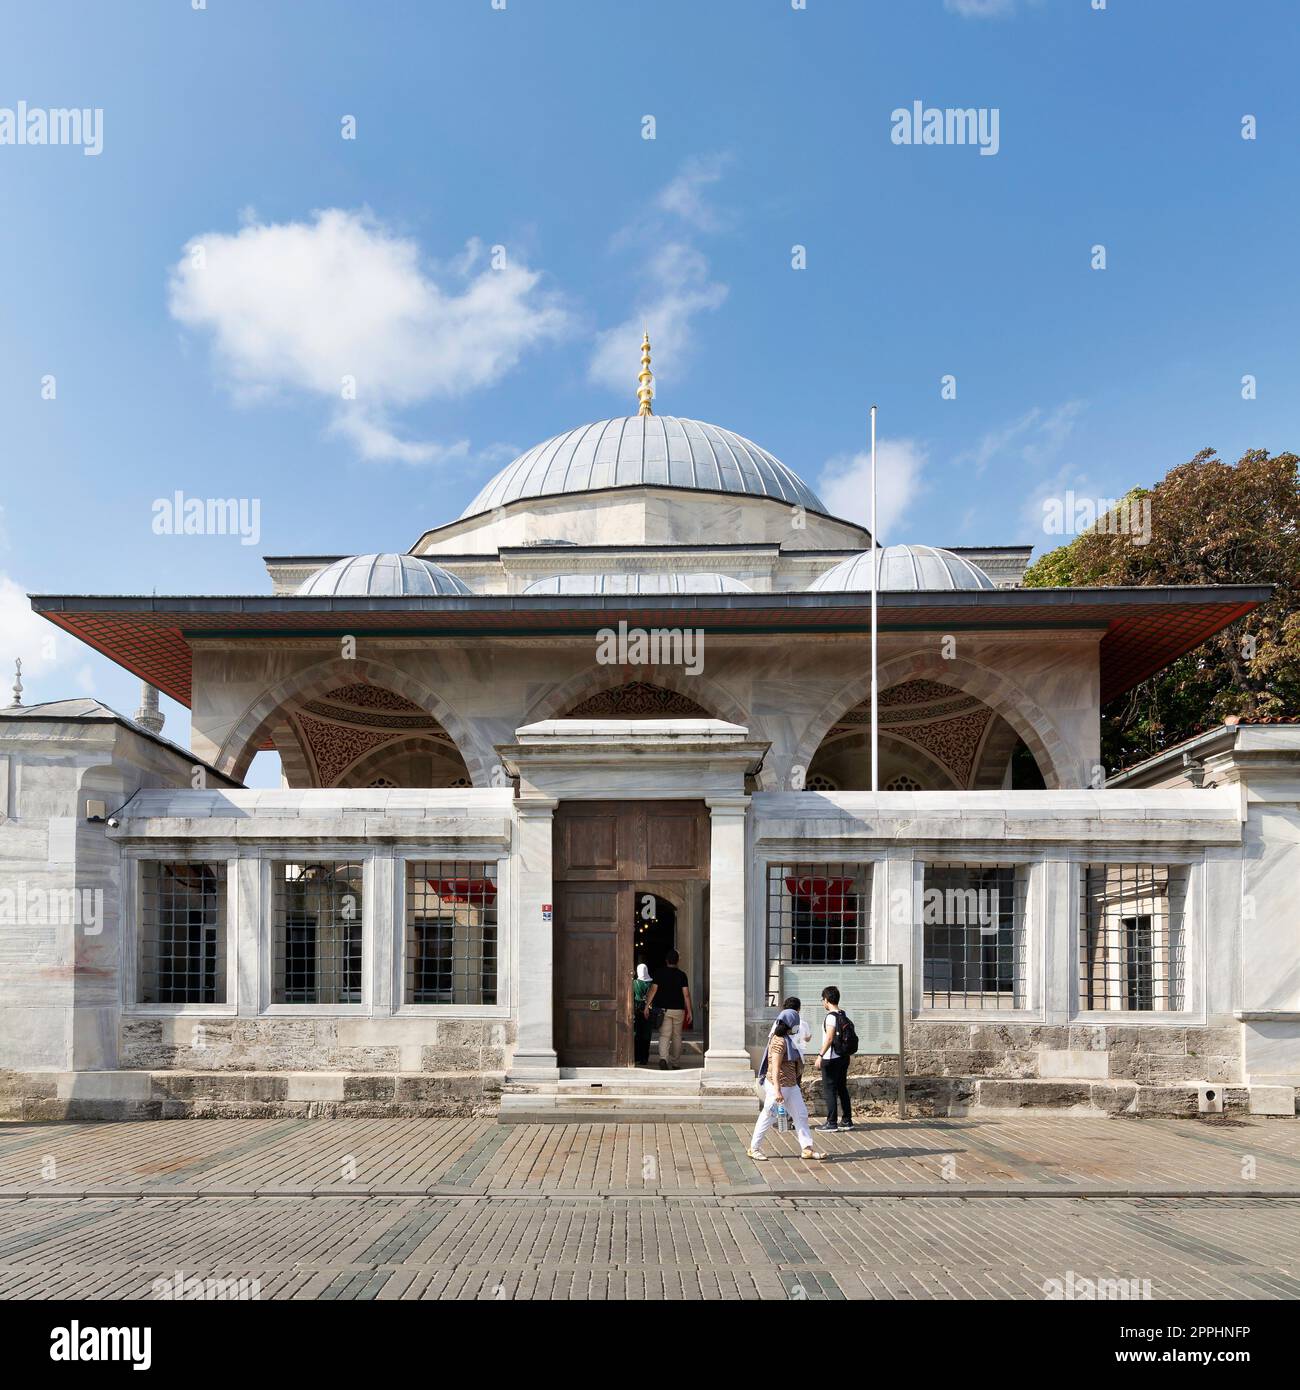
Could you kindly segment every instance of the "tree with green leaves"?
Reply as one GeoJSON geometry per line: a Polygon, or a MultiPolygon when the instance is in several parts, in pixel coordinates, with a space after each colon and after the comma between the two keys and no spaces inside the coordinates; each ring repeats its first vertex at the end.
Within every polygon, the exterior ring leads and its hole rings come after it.
{"type": "Polygon", "coordinates": [[[1270,601],[1102,709],[1102,756],[1107,769],[1122,769],[1235,715],[1244,719],[1300,715],[1300,461],[1295,454],[1248,450],[1234,466],[1219,459],[1211,448],[1173,469],[1151,489],[1136,488],[1106,517],[1065,545],[1042,556],[1025,572],[1024,584],[1033,587],[1259,584],[1276,586],[1270,601]],[[1112,522],[1150,504],[1150,540],[1143,545],[1112,522]]]}

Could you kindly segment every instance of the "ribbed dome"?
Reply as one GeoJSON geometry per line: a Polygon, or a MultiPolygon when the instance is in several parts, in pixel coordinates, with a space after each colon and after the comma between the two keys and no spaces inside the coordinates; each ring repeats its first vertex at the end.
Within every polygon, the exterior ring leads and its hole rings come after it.
{"type": "MultiPolygon", "coordinates": [[[[995,589],[994,583],[984,571],[950,551],[923,545],[893,545],[877,550],[877,589],[897,591],[927,591],[995,589]]],[[[865,592],[871,588],[870,552],[863,551],[846,559],[816,579],[809,587],[809,591],[842,591],[865,592]]]]}
{"type": "Polygon", "coordinates": [[[442,596],[465,595],[471,592],[460,579],[430,561],[404,554],[368,554],[341,559],[313,574],[298,587],[297,594],[305,596],[442,596]]]}
{"type": "Polygon", "coordinates": [[[637,415],[595,422],[554,437],[523,453],[493,478],[461,515],[468,518],[522,498],[584,492],[617,487],[649,485],[769,497],[824,513],[825,506],[809,486],[771,454],[734,432],[703,422],[671,416],[637,415]]]}
{"type": "Polygon", "coordinates": [[[585,595],[743,593],[752,592],[749,586],[737,579],[716,572],[676,573],[635,573],[603,572],[568,574],[544,578],[528,584],[522,592],[526,594],[585,595]]]}

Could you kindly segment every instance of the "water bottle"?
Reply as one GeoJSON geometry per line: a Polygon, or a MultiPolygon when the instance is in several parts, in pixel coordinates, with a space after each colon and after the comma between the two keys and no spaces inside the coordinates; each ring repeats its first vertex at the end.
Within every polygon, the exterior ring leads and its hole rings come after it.
{"type": "Polygon", "coordinates": [[[784,1104],[783,1100],[779,1100],[775,1110],[778,1126],[778,1130],[783,1133],[787,1131],[788,1127],[788,1114],[784,1104]]]}

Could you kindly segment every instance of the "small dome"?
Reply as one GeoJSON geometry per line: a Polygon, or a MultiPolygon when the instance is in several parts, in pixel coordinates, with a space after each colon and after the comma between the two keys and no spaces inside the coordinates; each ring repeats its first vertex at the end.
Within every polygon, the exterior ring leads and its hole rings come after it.
{"type": "Polygon", "coordinates": [[[753,592],[748,585],[735,578],[715,572],[677,573],[644,573],[603,572],[559,575],[533,581],[524,588],[523,594],[588,595],[744,593],[753,592]]]}
{"type": "Polygon", "coordinates": [[[460,579],[430,561],[406,554],[368,554],[341,559],[313,574],[298,587],[296,594],[303,596],[365,597],[468,595],[471,591],[460,579]]]}
{"type": "MultiPolygon", "coordinates": [[[[878,590],[897,591],[990,590],[997,587],[984,571],[950,551],[923,545],[893,545],[876,550],[878,590]]],[[[870,552],[863,551],[844,560],[815,580],[809,587],[810,592],[842,591],[865,592],[871,588],[870,552]]]]}
{"type": "Polygon", "coordinates": [[[813,490],[771,453],[728,429],[686,418],[659,415],[635,416],[598,421],[556,436],[526,451],[490,480],[462,514],[465,519],[521,499],[635,486],[651,486],[767,497],[822,513],[827,509],[813,490]]]}

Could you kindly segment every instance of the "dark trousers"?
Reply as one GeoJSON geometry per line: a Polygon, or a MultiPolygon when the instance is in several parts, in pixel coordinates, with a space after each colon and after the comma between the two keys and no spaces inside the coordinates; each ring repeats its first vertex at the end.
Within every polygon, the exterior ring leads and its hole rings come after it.
{"type": "Polygon", "coordinates": [[[637,1064],[644,1064],[648,1062],[651,1042],[651,1021],[645,1018],[643,1007],[636,1007],[634,1013],[634,1059],[637,1064]]]}
{"type": "Polygon", "coordinates": [[[844,1124],[852,1124],[851,1105],[847,1083],[847,1077],[850,1059],[844,1058],[823,1058],[821,1066],[822,1075],[821,1084],[828,1125],[838,1124],[838,1110],[842,1108],[844,1124]]]}

